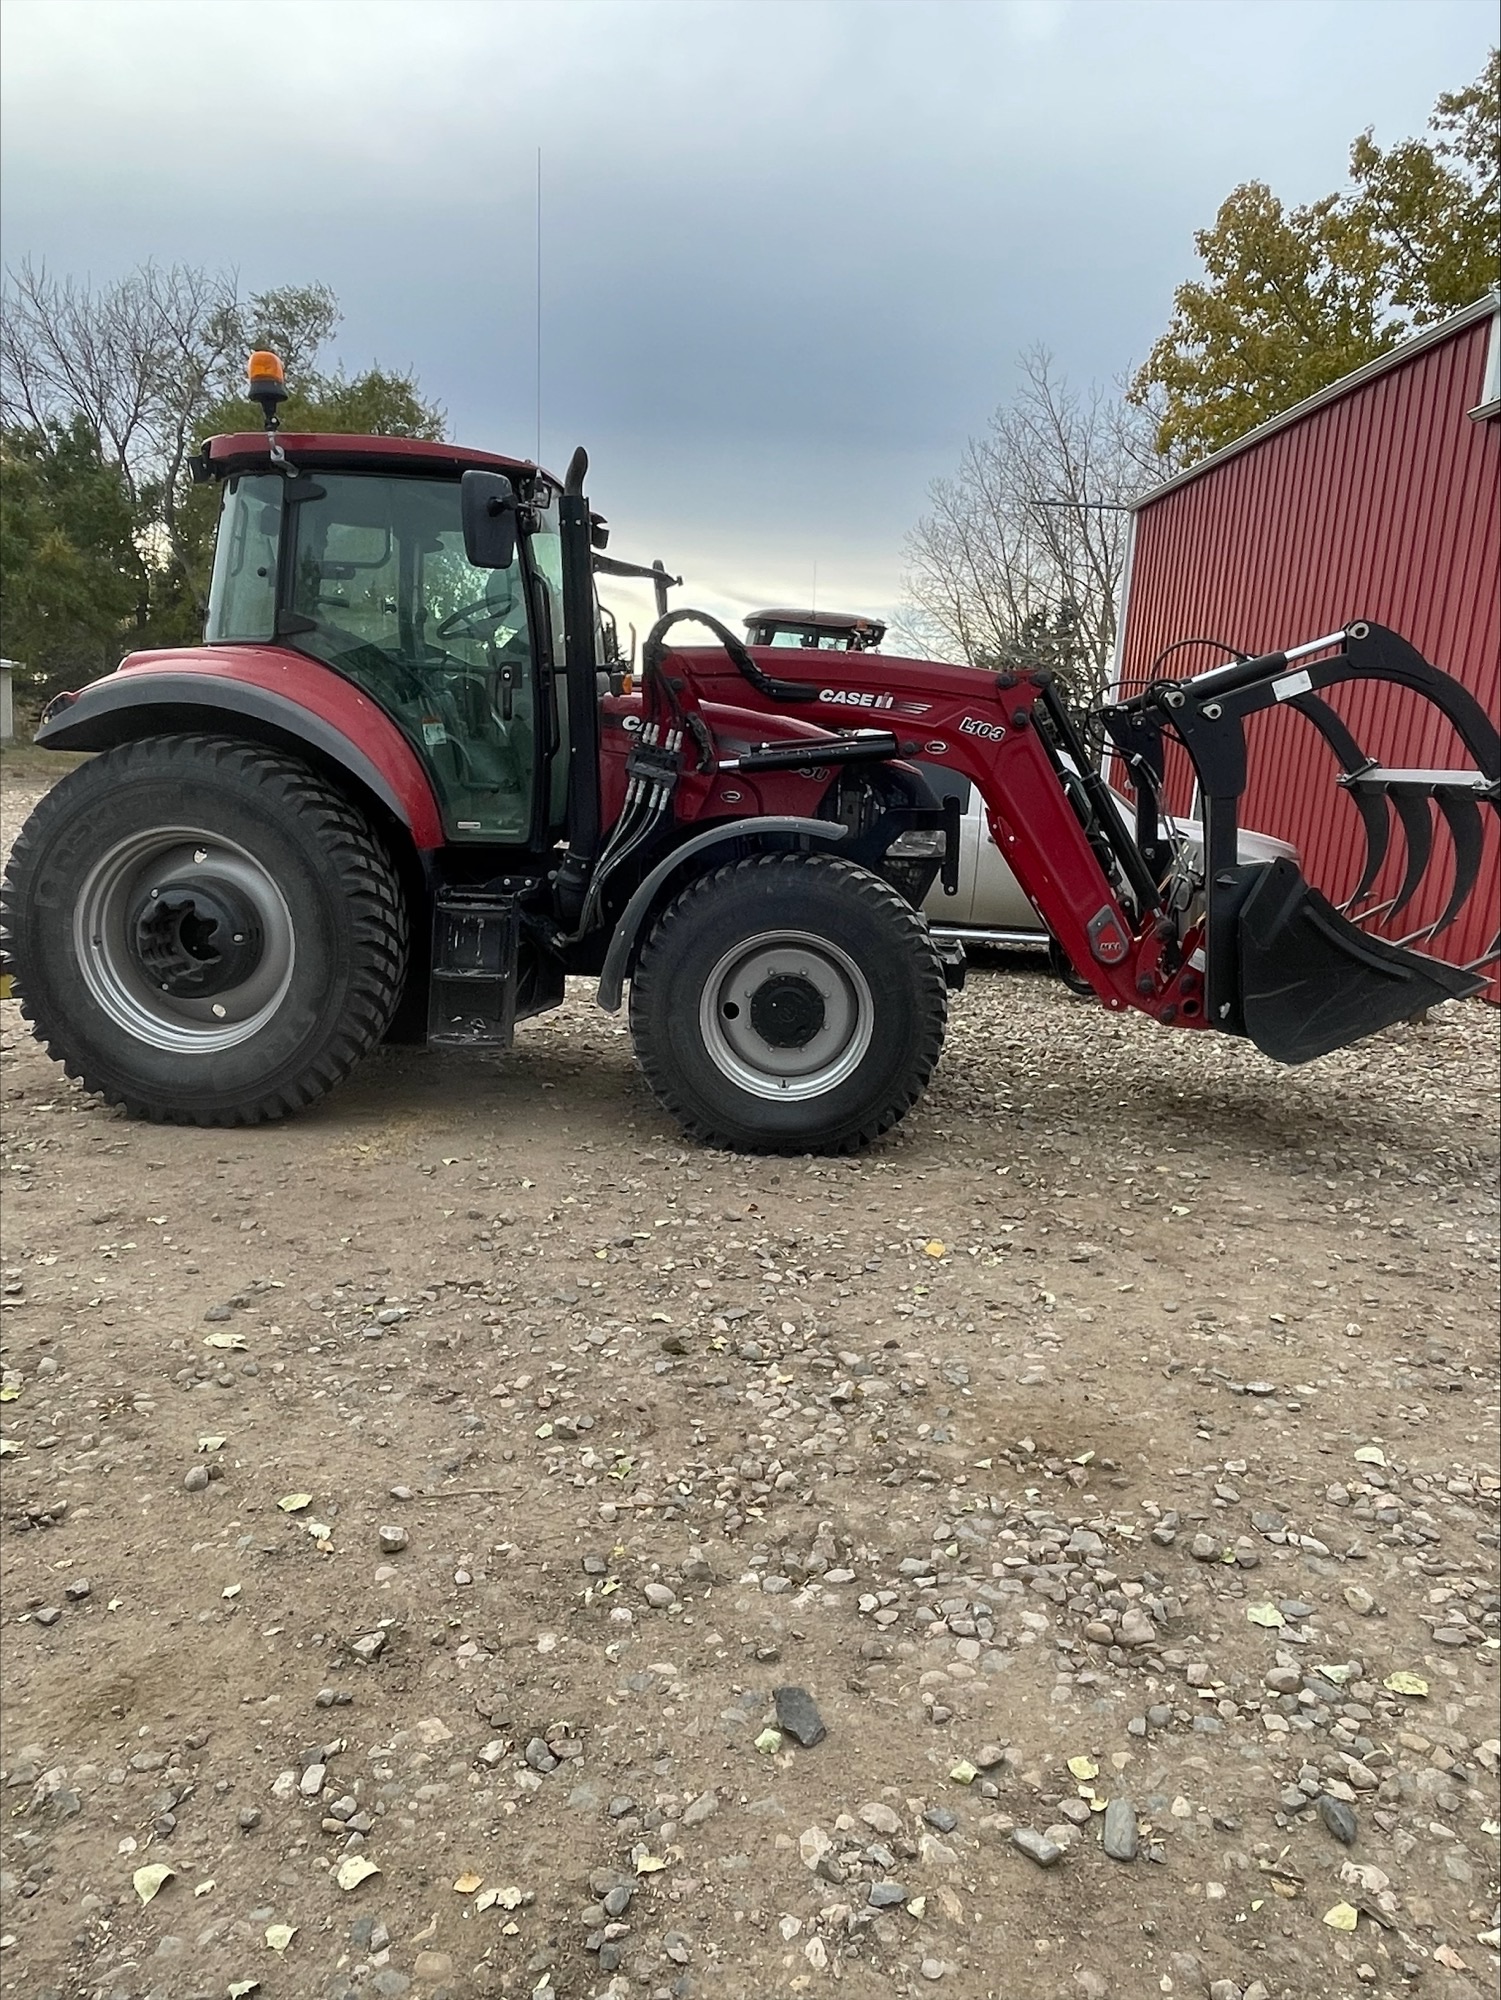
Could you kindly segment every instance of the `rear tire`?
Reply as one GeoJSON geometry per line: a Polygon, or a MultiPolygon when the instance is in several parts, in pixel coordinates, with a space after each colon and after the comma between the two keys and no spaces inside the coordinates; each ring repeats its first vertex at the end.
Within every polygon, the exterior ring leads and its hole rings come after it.
{"type": "Polygon", "coordinates": [[[25,1015],[38,1039],[84,1086],[137,1117],[203,1125],[251,1124],[300,1110],[337,1084],[385,1031],[400,993],[406,958],[406,917],[390,858],[354,807],[303,764],[259,746],[198,735],[122,744],[70,772],[41,800],[17,839],[0,895],[0,927],[25,1015]]]}
{"type": "Polygon", "coordinates": [[[746,859],[694,880],[667,909],[648,938],[632,980],[629,1018],[639,1061],[658,1100],[694,1136],[708,1143],[752,1152],[847,1152],[869,1143],[896,1123],[922,1094],[941,1050],[948,1002],[943,968],[922,921],[896,890],[866,870],[824,854],[777,854],[746,859]]]}

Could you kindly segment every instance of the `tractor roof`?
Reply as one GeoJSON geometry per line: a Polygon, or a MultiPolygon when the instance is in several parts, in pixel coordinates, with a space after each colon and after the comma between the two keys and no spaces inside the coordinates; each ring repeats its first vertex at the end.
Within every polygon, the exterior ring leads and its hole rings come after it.
{"type": "Polygon", "coordinates": [[[561,482],[531,462],[441,442],[393,437],[332,433],[248,432],[212,437],[200,448],[212,474],[252,470],[269,462],[269,450],[274,441],[294,464],[315,464],[326,469],[385,470],[416,475],[426,473],[457,475],[472,468],[536,475],[555,486],[561,482]]]}
{"type": "Polygon", "coordinates": [[[885,633],[884,622],[861,614],[793,609],[765,609],[748,614],[743,621],[746,626],[773,624],[811,630],[852,631],[885,633]]]}

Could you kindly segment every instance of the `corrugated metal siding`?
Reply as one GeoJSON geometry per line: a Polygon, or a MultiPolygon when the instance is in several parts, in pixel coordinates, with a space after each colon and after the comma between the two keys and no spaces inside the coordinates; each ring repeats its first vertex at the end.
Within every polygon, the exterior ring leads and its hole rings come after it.
{"type": "MultiPolygon", "coordinates": [[[[1495,718],[1501,688],[1501,420],[1472,421],[1467,414],[1481,399],[1490,322],[1482,319],[1138,510],[1121,661],[1122,691],[1143,686],[1163,648],[1190,635],[1209,635],[1255,653],[1297,643],[1361,617],[1389,626],[1466,686],[1495,718]]],[[[1360,824],[1322,740],[1295,714],[1279,712],[1253,718],[1244,823],[1297,842],[1309,877],[1337,900],[1354,886],[1366,850],[1360,824]]],[[[1331,696],[1364,748],[1388,764],[1410,767],[1466,765],[1470,761],[1439,712],[1395,688],[1366,683],[1331,696]]],[[[1477,957],[1495,936],[1501,899],[1496,814],[1486,811],[1486,852],[1479,883],[1459,921],[1431,946],[1456,963],[1477,957]]],[[[1440,822],[1428,882],[1398,922],[1405,933],[1437,919],[1448,897],[1449,838],[1440,822]]],[[[1207,650],[1174,655],[1165,672],[1200,672],[1218,657],[1207,650]]],[[[1405,844],[1398,831],[1377,895],[1394,894],[1405,844]]],[[[1189,806],[1187,762],[1178,753],[1170,772],[1173,805],[1189,806]]]]}

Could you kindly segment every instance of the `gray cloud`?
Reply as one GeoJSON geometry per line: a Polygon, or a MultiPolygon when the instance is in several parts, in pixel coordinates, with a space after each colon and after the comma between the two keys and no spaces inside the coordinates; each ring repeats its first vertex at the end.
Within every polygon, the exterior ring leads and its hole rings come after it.
{"type": "Polygon", "coordinates": [[[1350,139],[1368,123],[1386,140],[1420,128],[1435,95],[1475,75],[1494,29],[1488,0],[1167,0],[545,0],[257,0],[9,0],[5,10],[3,228],[6,253],[105,278],[147,257],[237,266],[248,285],[323,278],[340,293],[346,358],[413,365],[466,441],[529,453],[535,437],[534,172],[544,149],[543,452],[555,464],[583,437],[621,550],[664,555],[725,611],[810,590],[815,561],[823,600],[889,610],[899,595],[900,547],[927,490],[1012,385],[1017,351],[1043,340],[1075,378],[1114,378],[1143,355],[1192,265],[1191,236],[1236,181],[1261,176],[1292,200],[1338,185],[1350,139]]]}

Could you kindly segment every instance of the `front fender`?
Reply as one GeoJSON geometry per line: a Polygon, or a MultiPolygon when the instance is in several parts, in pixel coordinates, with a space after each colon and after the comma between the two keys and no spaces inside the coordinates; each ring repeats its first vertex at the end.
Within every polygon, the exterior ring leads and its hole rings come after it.
{"type": "Polygon", "coordinates": [[[128,659],[118,671],[51,705],[34,740],[44,748],[93,752],[153,734],[224,731],[269,743],[347,776],[407,830],[417,850],[428,853],[445,845],[441,816],[430,781],[413,747],[385,711],[352,683],[317,663],[277,648],[195,649],[128,659]]]}
{"type": "Polygon", "coordinates": [[[753,847],[765,839],[793,835],[832,845],[846,838],[848,829],[839,823],[790,815],[771,815],[723,823],[691,837],[670,853],[645,877],[632,896],[616,926],[604,962],[596,997],[601,1008],[616,1013],[621,1004],[625,979],[635,958],[638,936],[661,890],[686,862],[715,848],[749,841],[753,847]]]}

